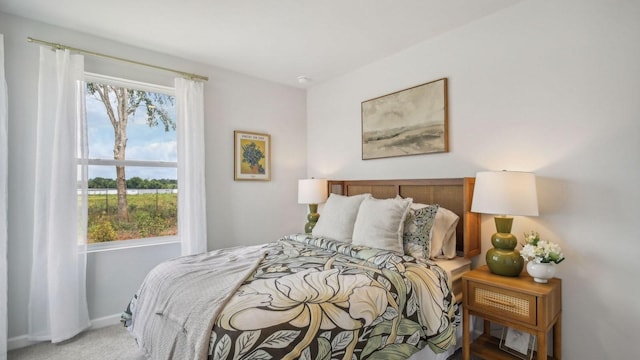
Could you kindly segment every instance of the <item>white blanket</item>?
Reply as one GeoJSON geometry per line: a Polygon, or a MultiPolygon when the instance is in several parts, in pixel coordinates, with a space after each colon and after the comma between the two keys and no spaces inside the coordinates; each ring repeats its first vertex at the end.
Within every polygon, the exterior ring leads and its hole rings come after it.
{"type": "Polygon", "coordinates": [[[138,293],[135,309],[132,309],[132,323],[130,329],[142,351],[150,358],[155,360],[176,359],[185,360],[207,359],[212,327],[217,316],[227,301],[249,275],[253,273],[267,251],[264,245],[246,247],[239,247],[219,250],[197,255],[181,257],[164,262],[156,267],[147,275],[138,293]]]}

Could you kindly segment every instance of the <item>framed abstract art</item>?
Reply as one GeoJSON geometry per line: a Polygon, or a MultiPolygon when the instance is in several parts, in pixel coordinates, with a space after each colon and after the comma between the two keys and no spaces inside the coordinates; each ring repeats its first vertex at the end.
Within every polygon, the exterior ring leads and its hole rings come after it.
{"type": "Polygon", "coordinates": [[[361,105],[362,129],[362,160],[390,157],[448,152],[448,114],[447,91],[447,78],[440,79],[365,101],[361,105]]]}

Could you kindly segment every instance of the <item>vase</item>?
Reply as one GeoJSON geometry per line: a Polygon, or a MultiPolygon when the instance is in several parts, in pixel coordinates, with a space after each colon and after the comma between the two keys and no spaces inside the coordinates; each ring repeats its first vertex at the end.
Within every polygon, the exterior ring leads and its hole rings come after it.
{"type": "Polygon", "coordinates": [[[486,254],[486,262],[492,273],[504,276],[516,277],[520,275],[524,266],[524,261],[519,251],[515,249],[517,242],[516,238],[511,234],[497,233],[492,236],[492,243],[494,247],[488,250],[486,254]]]}
{"type": "Polygon", "coordinates": [[[516,277],[520,275],[524,266],[524,260],[520,255],[519,251],[514,249],[518,243],[516,237],[510,233],[513,220],[511,217],[496,216],[494,219],[497,232],[492,235],[491,241],[493,248],[489,249],[486,254],[486,262],[491,272],[498,275],[516,277]]]}
{"type": "Polygon", "coordinates": [[[529,275],[533,277],[534,281],[540,283],[548,283],[548,280],[554,277],[556,269],[554,263],[536,263],[532,261],[527,263],[526,269],[529,275]]]}

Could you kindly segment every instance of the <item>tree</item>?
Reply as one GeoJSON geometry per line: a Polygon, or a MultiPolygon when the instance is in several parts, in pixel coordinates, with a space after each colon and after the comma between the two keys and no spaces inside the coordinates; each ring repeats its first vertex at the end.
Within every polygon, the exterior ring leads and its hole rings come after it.
{"type": "MultiPolygon", "coordinates": [[[[143,105],[146,109],[146,122],[149,127],[157,126],[162,123],[166,132],[176,129],[176,121],[170,117],[166,106],[175,104],[172,96],[158,93],[136,90],[111,85],[95,83],[87,83],[87,92],[103,103],[108,117],[113,127],[115,138],[113,151],[115,160],[126,160],[127,130],[128,119],[133,119],[136,112],[143,105]]],[[[124,221],[128,220],[128,208],[126,194],[127,187],[125,173],[125,166],[121,164],[116,164],[116,182],[118,210],[118,220],[124,221]]]]}
{"type": "Polygon", "coordinates": [[[97,178],[89,179],[88,182],[88,188],[97,189],[110,189],[115,188],[115,180],[111,179],[108,179],[100,177],[95,177],[97,178]]]}
{"type": "Polygon", "coordinates": [[[126,181],[127,184],[127,188],[138,189],[142,189],[146,188],[145,184],[145,180],[139,177],[133,177],[126,181]]]}

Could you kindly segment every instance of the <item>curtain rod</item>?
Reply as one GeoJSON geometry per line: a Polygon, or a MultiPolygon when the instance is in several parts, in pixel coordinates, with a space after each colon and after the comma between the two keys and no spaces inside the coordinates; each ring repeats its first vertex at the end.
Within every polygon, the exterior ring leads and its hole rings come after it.
{"type": "Polygon", "coordinates": [[[169,68],[154,65],[127,59],[91,51],[77,48],[57,43],[49,42],[28,37],[27,40],[28,42],[40,44],[49,46],[55,49],[62,50],[68,50],[94,56],[106,58],[134,64],[148,67],[152,68],[166,71],[176,73],[188,78],[201,80],[208,81],[208,77],[200,75],[185,72],[169,68]]]}

